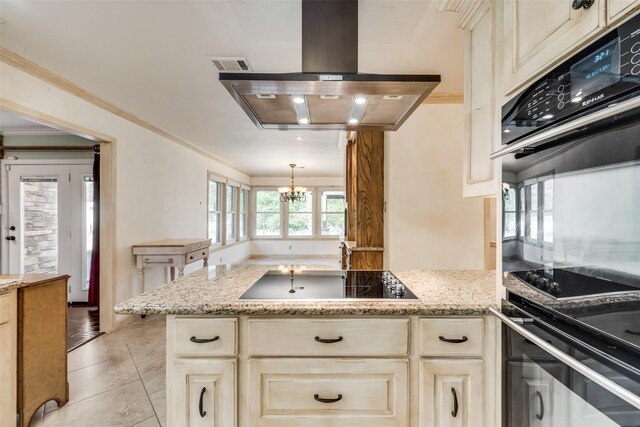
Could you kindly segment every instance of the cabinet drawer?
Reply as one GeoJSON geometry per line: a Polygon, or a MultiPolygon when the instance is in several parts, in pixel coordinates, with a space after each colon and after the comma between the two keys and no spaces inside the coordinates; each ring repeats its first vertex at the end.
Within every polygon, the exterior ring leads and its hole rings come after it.
{"type": "Polygon", "coordinates": [[[484,322],[482,318],[431,318],[431,319],[420,319],[420,355],[425,356],[437,356],[482,357],[483,351],[484,322]]]}
{"type": "Polygon", "coordinates": [[[11,319],[11,307],[12,297],[15,293],[8,293],[0,296],[0,324],[8,323],[11,319]]]}
{"type": "Polygon", "coordinates": [[[139,264],[138,268],[144,267],[165,266],[173,266],[179,264],[179,261],[182,255],[145,255],[137,260],[139,264]]]}
{"type": "Polygon", "coordinates": [[[322,319],[291,319],[285,320],[266,319],[262,320],[249,320],[248,353],[253,356],[404,356],[408,354],[409,319],[403,319],[322,319]]]}
{"type": "Polygon", "coordinates": [[[191,318],[176,318],[174,322],[174,353],[176,357],[226,356],[236,355],[237,350],[236,341],[237,319],[213,319],[191,318]]]}
{"type": "Polygon", "coordinates": [[[191,252],[186,254],[185,257],[185,263],[187,264],[203,259],[207,257],[209,252],[208,248],[204,249],[202,249],[191,252]]]}
{"type": "Polygon", "coordinates": [[[407,380],[408,362],[393,360],[366,360],[340,361],[333,359],[251,359],[249,363],[249,424],[253,427],[303,427],[337,425],[347,425],[351,427],[396,427],[407,426],[408,401],[407,397],[408,389],[407,380]]]}

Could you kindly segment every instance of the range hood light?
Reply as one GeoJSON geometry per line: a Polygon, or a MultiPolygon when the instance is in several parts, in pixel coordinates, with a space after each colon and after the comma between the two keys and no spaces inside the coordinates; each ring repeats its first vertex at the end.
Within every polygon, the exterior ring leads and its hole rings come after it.
{"type": "Polygon", "coordinates": [[[361,96],[359,96],[355,98],[355,103],[360,105],[366,103],[366,98],[361,96]]]}
{"type": "Polygon", "coordinates": [[[256,94],[256,97],[260,99],[276,99],[276,95],[274,94],[256,94]]]}
{"type": "Polygon", "coordinates": [[[303,104],[305,101],[304,97],[299,95],[295,95],[294,97],[293,95],[293,102],[297,104],[303,104]]]}
{"type": "Polygon", "coordinates": [[[356,124],[360,121],[359,120],[355,118],[351,118],[350,120],[349,118],[349,124],[355,125],[356,124]]]}
{"type": "Polygon", "coordinates": [[[303,125],[305,125],[309,124],[309,119],[307,118],[301,118],[300,120],[299,118],[299,123],[303,125]]]}

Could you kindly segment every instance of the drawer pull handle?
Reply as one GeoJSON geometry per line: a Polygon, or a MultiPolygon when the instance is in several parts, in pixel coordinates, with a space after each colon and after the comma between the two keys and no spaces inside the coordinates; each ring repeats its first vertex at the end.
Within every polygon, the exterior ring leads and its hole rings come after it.
{"type": "Polygon", "coordinates": [[[465,336],[459,339],[454,339],[446,338],[442,336],[439,336],[439,339],[444,342],[451,343],[457,343],[455,344],[462,343],[468,341],[468,338],[465,336]]]}
{"type": "Polygon", "coordinates": [[[324,339],[317,336],[315,337],[315,341],[322,343],[334,343],[339,342],[343,340],[343,337],[341,336],[337,337],[339,338],[331,339],[324,339]]]}
{"type": "Polygon", "coordinates": [[[201,343],[208,343],[216,341],[220,339],[219,335],[212,338],[203,339],[197,338],[194,336],[193,335],[190,339],[191,342],[200,344],[201,343]]]}
{"type": "Polygon", "coordinates": [[[343,396],[342,394],[337,394],[339,395],[335,398],[321,398],[318,394],[314,394],[314,399],[319,402],[324,403],[335,403],[341,400],[343,396]]]}
{"type": "Polygon", "coordinates": [[[536,391],[536,396],[538,397],[540,405],[540,413],[536,414],[536,418],[539,420],[541,420],[544,418],[544,414],[545,410],[544,403],[542,395],[540,391],[536,391]]]}
{"type": "Polygon", "coordinates": [[[633,330],[626,329],[625,332],[632,335],[640,336],[640,332],[636,331],[631,331],[633,330]]]}
{"type": "Polygon", "coordinates": [[[199,401],[199,413],[202,418],[204,418],[206,415],[206,411],[203,410],[204,402],[203,398],[206,391],[206,387],[203,387],[201,390],[199,401]]]}
{"type": "Polygon", "coordinates": [[[454,407],[452,412],[451,413],[454,418],[457,417],[458,411],[458,400],[456,392],[454,388],[452,386],[451,391],[453,396],[454,402],[454,407]]]}

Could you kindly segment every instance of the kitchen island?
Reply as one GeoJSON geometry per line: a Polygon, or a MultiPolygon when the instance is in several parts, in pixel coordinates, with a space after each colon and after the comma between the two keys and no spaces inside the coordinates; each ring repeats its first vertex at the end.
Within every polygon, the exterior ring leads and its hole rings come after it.
{"type": "Polygon", "coordinates": [[[220,426],[259,427],[316,426],[419,427],[447,425],[486,427],[496,425],[496,322],[488,310],[495,306],[495,271],[399,271],[393,273],[419,298],[415,300],[353,300],[307,301],[239,300],[240,296],[269,270],[278,266],[247,265],[230,267],[218,266],[202,269],[172,283],[117,305],[114,310],[120,314],[167,314],[167,418],[169,426],[220,426]]]}

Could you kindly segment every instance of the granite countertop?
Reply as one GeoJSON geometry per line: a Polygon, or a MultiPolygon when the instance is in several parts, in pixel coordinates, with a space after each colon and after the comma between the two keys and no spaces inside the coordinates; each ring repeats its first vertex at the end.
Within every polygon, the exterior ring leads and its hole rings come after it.
{"type": "Polygon", "coordinates": [[[0,294],[16,289],[37,285],[41,283],[49,281],[54,278],[58,278],[70,277],[66,275],[52,274],[26,274],[22,275],[0,275],[0,294]]]}
{"type": "Polygon", "coordinates": [[[357,243],[354,241],[343,241],[348,251],[352,251],[350,252],[357,251],[376,251],[374,252],[384,251],[384,247],[375,247],[357,246],[357,243]]]}
{"type": "MultiPolygon", "coordinates": [[[[352,315],[476,315],[489,313],[489,307],[497,308],[495,293],[496,271],[396,271],[392,272],[420,299],[416,301],[402,300],[360,301],[356,300],[340,301],[310,301],[238,300],[240,296],[268,270],[275,270],[278,266],[260,265],[242,265],[238,266],[213,266],[204,268],[150,292],[145,293],[116,305],[114,309],[117,314],[167,314],[190,315],[271,315],[275,316],[352,315]]],[[[319,266],[308,266],[309,270],[327,268],[319,266]]]]}
{"type": "Polygon", "coordinates": [[[640,302],[640,292],[626,293],[615,293],[567,299],[557,299],[542,292],[526,284],[515,276],[511,274],[505,274],[503,278],[503,284],[506,289],[511,292],[550,308],[556,309],[568,314],[576,314],[574,315],[594,313],[601,309],[606,309],[615,304],[616,306],[633,305],[635,308],[640,302]]]}

